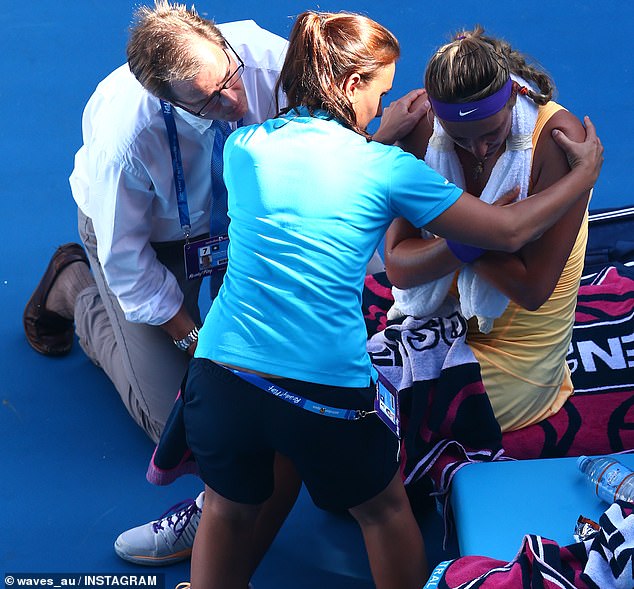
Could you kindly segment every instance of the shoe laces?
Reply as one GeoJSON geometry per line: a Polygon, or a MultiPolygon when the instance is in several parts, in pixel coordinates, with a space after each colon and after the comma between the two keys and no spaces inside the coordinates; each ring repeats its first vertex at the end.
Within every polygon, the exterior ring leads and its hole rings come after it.
{"type": "Polygon", "coordinates": [[[192,518],[199,510],[198,506],[193,499],[187,499],[176,504],[169,508],[166,512],[161,515],[157,521],[152,524],[154,532],[157,534],[164,529],[164,525],[173,528],[175,535],[175,540],[178,540],[185,530],[192,518]]]}

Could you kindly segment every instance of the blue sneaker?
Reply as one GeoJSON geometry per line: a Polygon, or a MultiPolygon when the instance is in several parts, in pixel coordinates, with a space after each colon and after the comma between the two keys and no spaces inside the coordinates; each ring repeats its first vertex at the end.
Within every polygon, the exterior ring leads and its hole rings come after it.
{"type": "Polygon", "coordinates": [[[157,520],[128,530],[120,535],[115,542],[114,547],[115,551],[120,558],[136,564],[148,566],[159,566],[171,564],[190,558],[195,535],[200,518],[205,492],[201,492],[195,501],[190,499],[173,506],[157,520]]]}

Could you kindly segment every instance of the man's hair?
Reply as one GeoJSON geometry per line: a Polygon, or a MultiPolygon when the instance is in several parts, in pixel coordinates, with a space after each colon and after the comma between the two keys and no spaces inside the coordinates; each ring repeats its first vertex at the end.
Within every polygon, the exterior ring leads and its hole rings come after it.
{"type": "Polygon", "coordinates": [[[396,61],[400,54],[399,43],[391,32],[368,17],[346,12],[334,13],[307,11],[298,16],[290,36],[287,54],[277,85],[277,94],[281,89],[287,96],[289,106],[281,112],[286,112],[300,105],[308,107],[311,112],[317,109],[324,109],[351,129],[367,137],[367,133],[358,126],[354,108],[344,91],[344,84],[351,74],[357,72],[366,83],[374,79],[380,69],[396,61]]]}
{"type": "Polygon", "coordinates": [[[449,103],[458,103],[469,102],[485,98],[500,90],[508,80],[512,72],[534,85],[535,89],[527,88],[525,93],[538,104],[544,104],[552,98],[555,88],[552,79],[538,64],[528,62],[527,56],[514,49],[504,40],[484,35],[484,29],[479,25],[470,31],[459,31],[451,42],[439,48],[429,61],[426,69],[424,85],[430,96],[439,101],[449,103]]]}
{"type": "Polygon", "coordinates": [[[165,0],[155,0],[155,7],[142,6],[135,11],[127,48],[127,58],[130,69],[140,83],[151,93],[160,98],[171,99],[171,84],[176,81],[185,81],[194,79],[200,72],[202,67],[200,46],[202,42],[210,42],[226,49],[226,42],[220,31],[212,21],[200,17],[193,6],[190,10],[183,4],[172,4],[165,0]]]}

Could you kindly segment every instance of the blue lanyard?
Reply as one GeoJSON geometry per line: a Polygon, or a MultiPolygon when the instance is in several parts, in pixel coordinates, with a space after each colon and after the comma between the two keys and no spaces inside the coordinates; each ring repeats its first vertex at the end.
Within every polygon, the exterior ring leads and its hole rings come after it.
{"type": "MultiPolygon", "coordinates": [[[[186,239],[190,236],[191,226],[184,174],[181,155],[175,121],[173,114],[173,106],[166,101],[160,100],[161,108],[167,131],[172,163],[174,182],[176,192],[180,223],[186,239]]],[[[237,124],[238,128],[243,125],[243,119],[240,119],[237,124]]],[[[226,196],[224,196],[225,202],[225,210],[226,208],[226,196]]]]}
{"type": "Polygon", "coordinates": [[[244,380],[273,395],[280,399],[299,407],[317,414],[325,416],[348,420],[359,420],[374,411],[369,411],[337,408],[326,405],[316,403],[295,393],[292,393],[256,374],[246,372],[226,367],[229,370],[244,380]]]}
{"type": "Polygon", "coordinates": [[[167,132],[172,162],[174,181],[176,191],[180,223],[186,239],[190,236],[191,227],[187,197],[184,174],[177,132],[171,104],[161,100],[162,113],[164,118],[167,132]]]}

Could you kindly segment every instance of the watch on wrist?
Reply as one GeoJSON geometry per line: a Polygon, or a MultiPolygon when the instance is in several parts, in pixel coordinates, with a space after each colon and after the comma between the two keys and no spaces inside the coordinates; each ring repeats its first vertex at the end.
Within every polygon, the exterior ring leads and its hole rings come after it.
{"type": "Polygon", "coordinates": [[[174,339],[173,342],[177,348],[183,351],[187,351],[191,345],[197,341],[199,332],[198,327],[194,327],[184,338],[178,340],[174,339]]]}

